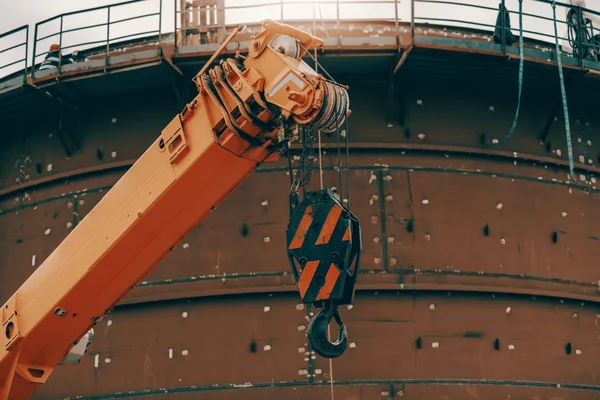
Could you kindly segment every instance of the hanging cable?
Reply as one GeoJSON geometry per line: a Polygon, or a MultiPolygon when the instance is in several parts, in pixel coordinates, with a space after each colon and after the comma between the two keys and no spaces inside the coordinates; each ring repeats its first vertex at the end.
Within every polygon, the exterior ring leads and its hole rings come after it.
{"type": "Polygon", "coordinates": [[[570,175],[574,178],[574,168],[572,146],[570,130],[570,125],[567,101],[564,80],[560,50],[558,39],[556,15],[556,7],[555,0],[552,0],[554,27],[556,49],[557,61],[558,65],[562,100],[564,115],[567,146],[568,152],[570,175]]]}
{"type": "MultiPolygon", "coordinates": [[[[518,87],[518,101],[516,110],[514,118],[510,129],[507,135],[501,140],[497,142],[489,142],[489,139],[487,140],[488,144],[501,145],[507,142],[512,136],[516,129],[520,108],[521,102],[523,81],[524,65],[523,35],[523,23],[522,18],[523,14],[522,9],[522,1],[524,0],[519,0],[519,55],[520,59],[519,64],[518,87]]],[[[506,35],[506,29],[503,25],[503,30],[502,34],[506,35]]],[[[504,13],[504,10],[500,11],[504,13]]]]}

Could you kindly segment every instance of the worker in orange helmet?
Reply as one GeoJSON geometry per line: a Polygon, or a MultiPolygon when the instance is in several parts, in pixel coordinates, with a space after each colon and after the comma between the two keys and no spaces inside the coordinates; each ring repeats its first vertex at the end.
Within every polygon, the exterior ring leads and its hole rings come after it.
{"type": "Polygon", "coordinates": [[[72,57],[68,56],[69,57],[62,56],[59,44],[52,44],[44,60],[41,64],[39,70],[58,69],[59,65],[63,65],[70,64],[75,62],[72,57]]]}

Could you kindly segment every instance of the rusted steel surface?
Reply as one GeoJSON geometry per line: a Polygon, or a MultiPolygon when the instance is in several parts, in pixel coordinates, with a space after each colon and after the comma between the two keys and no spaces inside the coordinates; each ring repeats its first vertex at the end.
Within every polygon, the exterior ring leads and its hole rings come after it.
{"type": "MultiPolygon", "coordinates": [[[[474,393],[499,387],[504,395],[511,394],[511,386],[518,386],[511,395],[526,394],[532,398],[546,394],[549,385],[563,385],[578,393],[585,388],[596,397],[595,361],[599,355],[597,317],[595,307],[577,302],[561,302],[557,299],[534,299],[509,295],[442,293],[375,293],[358,294],[354,308],[344,311],[346,321],[351,328],[350,346],[344,358],[332,361],[333,376],[339,385],[380,384],[375,388],[367,388],[361,395],[351,388],[341,389],[337,398],[370,398],[383,396],[405,390],[415,396],[415,384],[421,390],[442,396],[443,392],[430,388],[438,383],[480,385],[485,387],[456,392],[451,398],[475,398],[474,393]]],[[[141,394],[146,390],[190,390],[202,397],[217,398],[221,393],[210,394],[211,385],[227,386],[241,398],[256,389],[240,390],[246,385],[286,387],[284,396],[299,397],[329,394],[322,389],[306,389],[296,392],[294,385],[302,386],[312,383],[328,383],[330,372],[328,361],[313,356],[307,348],[304,333],[309,310],[301,306],[295,294],[264,294],[253,296],[185,300],[117,309],[98,325],[96,338],[90,349],[90,354],[78,367],[60,367],[36,398],[58,398],[70,393],[83,396],[130,391],[141,394]]]]}
{"type": "MultiPolygon", "coordinates": [[[[570,178],[556,68],[551,65],[537,68],[528,74],[516,133],[505,145],[482,144],[482,133],[490,140],[505,137],[516,108],[516,66],[513,62],[486,64],[474,55],[451,55],[421,49],[410,56],[395,77],[359,78],[368,60],[334,63],[330,73],[351,87],[350,156],[351,207],[362,223],[364,255],[354,308],[342,311],[353,345],[333,364],[334,394],[336,399],[588,399],[600,397],[597,379],[599,282],[596,261],[599,246],[597,173],[600,153],[599,118],[587,84],[570,75],[569,98],[576,175],[570,178]],[[395,96],[388,98],[389,78],[394,80],[395,96]],[[475,62],[483,74],[465,72],[475,62]]],[[[97,328],[95,340],[79,366],[60,366],[34,398],[113,398],[116,393],[163,398],[331,398],[329,363],[310,354],[303,331],[310,311],[302,308],[285,253],[289,182],[286,160],[261,167],[167,255],[97,328]]],[[[120,81],[121,96],[105,97],[77,91],[70,82],[51,89],[76,106],[76,124],[66,131],[59,112],[44,120],[18,121],[24,127],[14,135],[4,132],[0,156],[0,297],[5,300],[74,228],[182,107],[185,94],[168,85],[150,91],[120,81]]],[[[323,136],[323,185],[339,187],[334,136],[323,136]]],[[[313,171],[310,188],[320,188],[319,167],[313,171]]],[[[393,68],[395,59],[390,57],[383,65],[393,68]]]]}

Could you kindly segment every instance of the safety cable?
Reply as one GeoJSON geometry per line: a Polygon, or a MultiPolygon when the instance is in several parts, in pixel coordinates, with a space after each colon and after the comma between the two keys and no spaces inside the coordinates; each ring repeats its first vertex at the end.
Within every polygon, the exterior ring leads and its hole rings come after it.
{"type": "Polygon", "coordinates": [[[574,178],[574,167],[572,147],[569,116],[563,72],[560,50],[558,39],[556,15],[556,7],[555,0],[552,0],[554,27],[556,49],[557,61],[558,65],[563,109],[565,122],[565,128],[569,162],[570,175],[574,178]]]}
{"type": "MultiPolygon", "coordinates": [[[[522,4],[523,0],[519,0],[519,55],[520,59],[519,64],[518,87],[518,101],[516,110],[514,118],[510,129],[507,135],[501,140],[497,142],[490,143],[496,145],[501,145],[507,142],[512,136],[516,129],[520,109],[522,93],[523,77],[524,70],[523,31],[523,25],[522,18],[523,14],[522,9],[522,4]]],[[[505,36],[506,34],[506,29],[503,25],[503,30],[502,35],[505,36]]],[[[501,11],[504,13],[504,10],[501,11]]],[[[488,142],[489,145],[489,139],[488,142]]]]}

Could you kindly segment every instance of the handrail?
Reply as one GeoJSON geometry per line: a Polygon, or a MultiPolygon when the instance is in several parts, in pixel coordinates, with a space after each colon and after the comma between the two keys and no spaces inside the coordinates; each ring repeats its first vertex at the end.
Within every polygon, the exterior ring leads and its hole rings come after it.
{"type": "MultiPolygon", "coordinates": [[[[539,3],[547,5],[536,14],[523,12],[524,21],[523,34],[528,40],[536,40],[538,45],[546,46],[548,51],[555,51],[554,42],[556,38],[563,42],[562,51],[565,52],[564,43],[569,44],[573,51],[572,56],[578,60],[579,66],[583,68],[585,61],[600,62],[600,44],[595,42],[594,37],[595,33],[582,24],[582,13],[592,14],[600,16],[600,12],[580,8],[563,2],[548,0],[523,0],[524,4],[539,3]],[[568,15],[569,10],[578,10],[578,19],[575,24],[566,20],[566,17],[556,17],[556,23],[558,28],[563,30],[567,36],[554,34],[554,18],[552,18],[552,4],[555,4],[556,8],[564,10],[563,15],[568,15]],[[543,12],[547,13],[551,16],[545,16],[543,12]]],[[[436,8],[427,13],[416,12],[412,21],[431,21],[442,22],[438,25],[455,24],[461,27],[484,27],[491,28],[493,37],[495,28],[499,28],[502,37],[495,40],[501,40],[500,44],[502,53],[505,54],[511,43],[506,43],[506,34],[510,31],[514,34],[519,29],[518,18],[514,18],[514,25],[510,26],[510,21],[506,21],[503,14],[501,20],[501,26],[496,26],[494,22],[499,12],[499,8],[448,0],[411,0],[413,8],[422,4],[434,4],[436,8]],[[454,18],[445,16],[460,13],[455,7],[461,7],[465,10],[477,10],[479,12],[492,12],[484,18],[490,23],[481,23],[481,14],[477,14],[479,18],[472,20],[454,18]],[[453,13],[444,12],[448,7],[453,7],[453,13]],[[443,15],[438,17],[435,13],[443,15]]],[[[519,16],[519,11],[507,9],[509,16],[519,16]]],[[[499,0],[500,4],[504,7],[507,0],[499,0]]],[[[600,26],[592,29],[600,30],[600,26]]],[[[470,13],[466,11],[462,14],[470,13]]]]}
{"type": "MultiPolygon", "coordinates": [[[[9,60],[5,63],[0,65],[0,72],[3,70],[18,64],[23,63],[23,78],[25,83],[27,77],[28,61],[29,29],[29,25],[24,25],[0,34],[0,40],[6,39],[8,42],[15,41],[17,42],[5,48],[0,47],[0,60],[5,57],[9,60]],[[4,54],[9,54],[11,53],[23,54],[21,55],[15,55],[16,59],[9,55],[5,56],[1,56],[4,54]],[[20,33],[21,35],[24,31],[25,36],[22,41],[17,38],[20,33]],[[22,53],[19,51],[11,51],[23,48],[24,48],[22,53]]],[[[15,73],[20,69],[15,69],[15,73]]]]}
{"type": "MultiPolygon", "coordinates": [[[[203,23],[204,31],[213,32],[215,36],[208,39],[208,43],[217,43],[224,38],[231,27],[240,23],[252,23],[264,18],[287,20],[292,16],[296,23],[312,23],[312,29],[323,23],[336,23],[338,45],[341,41],[340,21],[367,22],[385,21],[394,24],[397,45],[400,45],[400,24],[410,24],[411,37],[425,35],[420,29],[433,26],[422,24],[433,23],[436,27],[473,28],[483,36],[493,37],[498,7],[492,7],[487,0],[481,0],[481,4],[470,4],[465,0],[374,0],[370,1],[346,0],[266,0],[230,5],[226,5],[212,9],[213,16],[203,23]],[[449,7],[451,12],[439,13],[449,7]],[[348,18],[353,12],[358,15],[348,18]]],[[[109,5],[68,12],[48,18],[35,24],[33,42],[33,54],[29,54],[28,26],[22,26],[0,35],[0,39],[10,35],[16,35],[24,31],[27,37],[18,44],[11,43],[0,50],[0,76],[6,76],[5,70],[24,62],[23,74],[27,76],[28,65],[32,66],[31,76],[35,78],[35,67],[47,53],[51,39],[63,49],[84,50],[94,47],[95,52],[104,57],[106,67],[110,62],[110,51],[134,37],[144,40],[161,40],[167,16],[162,10],[163,0],[130,0],[109,5]],[[105,14],[88,25],[72,26],[68,23],[84,13],[101,13],[105,14]],[[143,3],[143,9],[133,15],[116,15],[121,9],[143,3]],[[141,19],[157,19],[156,22],[140,24],[142,28],[129,32],[123,32],[141,19]],[[13,52],[23,47],[25,51],[23,57],[15,57],[5,62],[8,52],[13,52]],[[98,33],[103,31],[103,37],[92,37],[92,31],[98,33]]],[[[600,26],[586,25],[583,16],[588,15],[600,16],[600,11],[576,8],[565,1],[541,0],[523,0],[524,5],[540,4],[540,12],[523,12],[524,24],[523,32],[528,40],[527,46],[537,45],[552,53],[555,35],[550,27],[554,24],[551,12],[552,3],[559,9],[578,11],[572,14],[573,22],[568,22],[561,16],[556,22],[563,33],[558,38],[564,45],[569,44],[572,49],[572,60],[576,59],[581,68],[591,68],[600,70],[600,59],[600,44],[593,41],[593,36],[600,32],[600,26]]],[[[183,10],[178,9],[182,0],[174,0],[173,18],[166,32],[172,35],[175,54],[182,45],[186,45],[187,33],[180,24],[183,10]]],[[[504,55],[510,46],[502,34],[501,50],[504,55]]],[[[508,32],[508,23],[502,17],[501,32],[508,32]]],[[[518,29],[517,18],[510,18],[515,20],[512,30],[515,34],[518,29]]],[[[507,10],[510,16],[518,15],[518,10],[507,10]]],[[[62,59],[58,69],[59,75],[62,70],[62,59]]],[[[503,4],[510,0],[495,0],[503,4]]]]}
{"type": "MultiPolygon", "coordinates": [[[[44,20],[35,24],[33,46],[32,65],[36,66],[36,60],[40,57],[46,56],[51,50],[38,52],[39,47],[50,38],[58,38],[53,42],[60,46],[62,57],[59,57],[58,71],[60,75],[64,56],[63,49],[85,50],[85,46],[101,44],[105,44],[105,65],[108,66],[110,52],[115,46],[119,40],[134,37],[158,36],[160,42],[162,31],[162,0],[131,0],[129,1],[64,13],[44,20]],[[106,11],[105,21],[83,26],[66,29],[65,25],[68,17],[73,17],[92,12],[106,11]],[[139,30],[132,33],[124,34],[111,37],[114,32],[114,28],[118,29],[125,23],[151,17],[158,17],[153,29],[147,29],[149,24],[143,24],[143,30],[139,30]],[[134,16],[111,19],[111,12],[118,11],[121,7],[142,3],[156,3],[154,12],[149,12],[145,10],[134,16]],[[94,40],[78,40],[64,41],[67,34],[78,32],[78,37],[84,38],[88,35],[93,35],[92,29],[105,27],[105,35],[102,39],[94,40]],[[48,34],[41,36],[40,31],[51,22],[58,22],[59,28],[48,34]],[[122,25],[117,28],[116,25],[122,25]]],[[[36,70],[32,68],[31,76],[35,78],[36,70]]]]}

